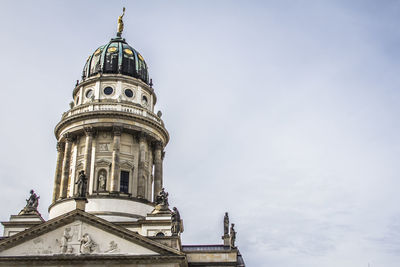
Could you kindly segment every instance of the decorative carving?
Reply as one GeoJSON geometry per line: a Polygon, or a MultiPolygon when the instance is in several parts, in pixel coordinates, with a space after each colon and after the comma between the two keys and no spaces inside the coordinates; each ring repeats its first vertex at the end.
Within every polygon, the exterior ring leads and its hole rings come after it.
{"type": "Polygon", "coordinates": [[[30,190],[30,196],[26,201],[27,203],[25,207],[20,211],[19,215],[29,214],[33,214],[40,215],[40,214],[37,210],[37,208],[39,204],[39,200],[40,196],[37,196],[34,190],[30,190]]]}
{"type": "Polygon", "coordinates": [[[57,143],[56,147],[58,152],[63,152],[65,147],[65,143],[63,142],[57,142],[57,143]]]}
{"type": "Polygon", "coordinates": [[[120,136],[122,131],[122,127],[118,126],[114,126],[113,129],[113,131],[114,135],[119,136],[120,136]]]}
{"type": "Polygon", "coordinates": [[[99,146],[99,151],[101,152],[105,152],[109,151],[109,143],[100,143],[99,146]]]}
{"type": "Polygon", "coordinates": [[[229,219],[228,212],[225,212],[224,221],[224,236],[229,236],[229,219]]]}
{"type": "Polygon", "coordinates": [[[67,142],[72,142],[73,141],[73,137],[72,134],[67,132],[68,133],[66,133],[63,135],[67,142]]]}
{"type": "Polygon", "coordinates": [[[106,191],[107,174],[105,170],[104,169],[99,171],[98,182],[98,191],[106,191]]]}
{"type": "Polygon", "coordinates": [[[85,174],[83,170],[79,172],[79,176],[77,182],[75,183],[77,186],[77,192],[76,197],[80,198],[84,198],[86,197],[87,179],[85,174]]]}
{"type": "Polygon", "coordinates": [[[230,229],[230,246],[233,248],[235,248],[236,232],[234,228],[234,224],[232,222],[230,229]]]}
{"type": "Polygon", "coordinates": [[[80,241],[80,253],[85,254],[89,254],[93,252],[96,249],[97,245],[91,238],[88,233],[85,233],[79,241],[80,241]]]}
{"type": "Polygon", "coordinates": [[[173,236],[180,235],[178,234],[182,231],[181,224],[181,219],[180,214],[177,208],[175,207],[174,206],[171,218],[172,222],[171,231],[173,236]]]}
{"type": "Polygon", "coordinates": [[[106,250],[105,253],[114,253],[119,252],[118,244],[113,241],[112,240],[109,244],[109,249],[106,250]]]}
{"type": "Polygon", "coordinates": [[[94,134],[94,128],[92,127],[84,127],[85,134],[88,136],[93,136],[94,134]]]}
{"type": "Polygon", "coordinates": [[[157,113],[157,115],[160,119],[162,117],[162,113],[160,109],[157,113]]]}
{"type": "Polygon", "coordinates": [[[73,250],[72,246],[69,245],[69,242],[72,240],[73,234],[71,235],[70,233],[71,229],[70,227],[66,227],[64,230],[63,237],[62,235],[61,241],[61,245],[60,247],[61,253],[69,253],[73,252],[73,250]]]}

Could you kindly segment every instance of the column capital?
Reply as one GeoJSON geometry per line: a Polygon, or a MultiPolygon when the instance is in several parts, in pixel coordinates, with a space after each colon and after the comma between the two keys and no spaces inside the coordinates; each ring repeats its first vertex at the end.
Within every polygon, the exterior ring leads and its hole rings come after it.
{"type": "Polygon", "coordinates": [[[73,140],[73,135],[71,133],[67,132],[68,133],[63,134],[64,139],[65,138],[67,142],[72,142],[73,140]]]}
{"type": "Polygon", "coordinates": [[[152,141],[150,135],[147,133],[142,131],[138,133],[137,136],[137,137],[139,141],[141,140],[145,140],[152,141]]]}
{"type": "Polygon", "coordinates": [[[86,136],[93,136],[95,132],[95,129],[92,127],[84,127],[84,129],[86,136]]]}
{"type": "Polygon", "coordinates": [[[162,150],[163,148],[163,142],[159,140],[158,140],[154,142],[153,143],[155,148],[158,149],[162,150]]]}
{"type": "Polygon", "coordinates": [[[120,136],[122,132],[122,127],[120,126],[113,126],[113,134],[117,136],[120,136]]]}
{"type": "Polygon", "coordinates": [[[58,152],[63,152],[65,147],[65,143],[63,142],[57,142],[57,143],[56,147],[58,152]]]}

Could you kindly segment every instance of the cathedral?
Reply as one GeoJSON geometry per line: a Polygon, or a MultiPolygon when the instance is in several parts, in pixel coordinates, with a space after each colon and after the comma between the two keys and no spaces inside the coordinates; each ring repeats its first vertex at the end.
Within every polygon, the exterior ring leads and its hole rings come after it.
{"type": "Polygon", "coordinates": [[[169,206],[167,189],[163,187],[163,166],[164,150],[169,141],[169,134],[163,122],[161,111],[154,112],[157,96],[148,72],[148,67],[142,55],[127,43],[123,35],[125,10],[118,19],[117,35],[107,43],[97,48],[87,59],[83,69],[81,80],[77,81],[72,93],[73,100],[68,111],[64,112],[54,131],[57,142],[57,154],[52,201],[48,209],[50,219],[45,221],[38,211],[39,197],[32,189],[25,205],[17,215],[11,215],[9,221],[2,222],[4,233],[0,240],[0,266],[194,266],[245,266],[243,259],[235,243],[236,235],[234,224],[230,224],[228,213],[221,217],[221,234],[221,244],[207,245],[183,245],[180,238],[184,230],[184,222],[177,207],[169,206]]]}

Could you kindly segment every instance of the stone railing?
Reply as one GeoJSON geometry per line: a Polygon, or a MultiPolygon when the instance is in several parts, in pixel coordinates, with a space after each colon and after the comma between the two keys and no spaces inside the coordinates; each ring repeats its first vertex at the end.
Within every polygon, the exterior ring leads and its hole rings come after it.
{"type": "Polygon", "coordinates": [[[77,106],[68,111],[63,114],[63,119],[75,115],[88,112],[103,111],[111,111],[124,112],[141,116],[148,118],[162,125],[163,125],[163,121],[157,116],[148,110],[143,108],[121,103],[91,103],[77,106]]]}

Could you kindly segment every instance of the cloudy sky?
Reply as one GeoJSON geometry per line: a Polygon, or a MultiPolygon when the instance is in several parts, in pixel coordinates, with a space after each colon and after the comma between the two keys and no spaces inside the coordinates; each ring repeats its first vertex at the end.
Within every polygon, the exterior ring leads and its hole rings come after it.
{"type": "Polygon", "coordinates": [[[54,127],[68,108],[75,82],[79,78],[87,56],[115,35],[116,20],[124,5],[126,9],[124,38],[146,58],[158,97],[158,106],[171,136],[166,152],[164,177],[171,204],[178,207],[184,220],[183,244],[221,244],[223,214],[227,210],[238,231],[237,243],[248,266],[299,267],[364,267],[371,266],[398,267],[400,260],[400,174],[398,157],[400,153],[400,91],[400,1],[236,1],[0,1],[0,45],[1,53],[0,76],[1,103],[0,108],[0,185],[0,220],[4,221],[21,210],[32,187],[41,195],[40,211],[47,219],[47,208],[50,203],[56,158],[54,127]]]}

